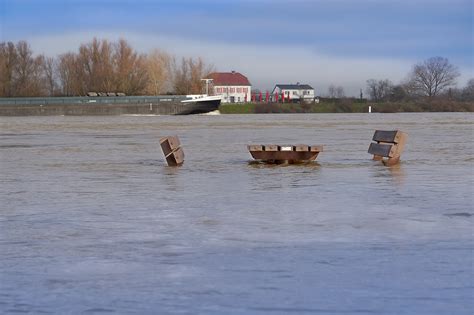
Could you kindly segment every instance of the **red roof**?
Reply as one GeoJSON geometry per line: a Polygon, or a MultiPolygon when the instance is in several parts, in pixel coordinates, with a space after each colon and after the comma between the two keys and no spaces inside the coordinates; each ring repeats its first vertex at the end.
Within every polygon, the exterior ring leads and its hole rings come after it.
{"type": "Polygon", "coordinates": [[[251,86],[251,84],[246,76],[245,76],[238,72],[233,71],[231,72],[216,72],[209,74],[208,78],[213,79],[213,84],[215,85],[232,86],[251,86]]]}

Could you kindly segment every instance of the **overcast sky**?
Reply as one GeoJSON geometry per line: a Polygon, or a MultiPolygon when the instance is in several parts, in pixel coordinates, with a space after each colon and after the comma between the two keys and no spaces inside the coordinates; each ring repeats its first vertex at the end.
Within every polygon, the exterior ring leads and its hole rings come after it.
{"type": "Polygon", "coordinates": [[[462,76],[459,81],[460,88],[474,75],[473,50],[473,21],[474,9],[472,0],[239,0],[168,0],[0,0],[0,41],[27,40],[35,53],[51,55],[77,50],[79,45],[95,37],[113,40],[124,38],[137,50],[144,52],[159,48],[180,56],[201,56],[220,71],[236,70],[246,75],[254,86],[261,89],[271,89],[277,83],[307,83],[312,85],[319,94],[325,94],[330,84],[344,87],[347,95],[358,96],[360,88],[365,89],[367,79],[389,79],[397,84],[406,77],[413,64],[434,56],[446,57],[460,69],[462,76]]]}

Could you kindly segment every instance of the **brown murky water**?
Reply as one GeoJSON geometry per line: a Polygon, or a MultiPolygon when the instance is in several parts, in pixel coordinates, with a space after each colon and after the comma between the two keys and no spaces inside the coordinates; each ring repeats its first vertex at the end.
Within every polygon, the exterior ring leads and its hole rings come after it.
{"type": "Polygon", "coordinates": [[[76,313],[233,314],[366,314],[472,314],[474,310],[473,231],[473,115],[463,113],[419,114],[226,115],[213,116],[29,117],[0,118],[0,313],[76,313]],[[245,146],[251,143],[301,143],[326,145],[316,163],[305,165],[269,166],[252,164],[245,146]],[[389,168],[372,161],[367,149],[375,129],[400,129],[410,134],[401,165],[389,168]],[[170,168],[165,165],[158,139],[167,135],[179,135],[187,158],[181,168],[170,168]]]}

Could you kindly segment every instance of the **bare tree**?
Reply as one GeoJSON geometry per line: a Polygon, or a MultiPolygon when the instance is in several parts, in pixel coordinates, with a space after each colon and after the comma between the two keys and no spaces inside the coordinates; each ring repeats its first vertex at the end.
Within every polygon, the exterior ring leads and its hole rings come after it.
{"type": "Polygon", "coordinates": [[[345,97],[345,95],[344,90],[342,86],[335,86],[334,84],[330,84],[328,88],[328,97],[331,98],[341,98],[345,97]]]}
{"type": "Polygon", "coordinates": [[[77,79],[81,80],[81,90],[75,92],[83,95],[90,91],[98,91],[106,92],[113,89],[114,82],[112,51],[112,45],[106,40],[99,40],[95,37],[90,43],[82,44],[79,48],[79,52],[76,60],[78,68],[77,79]]]}
{"type": "Polygon", "coordinates": [[[458,69],[454,65],[450,64],[447,58],[439,57],[432,57],[419,64],[414,65],[413,69],[409,77],[409,83],[412,89],[418,94],[430,97],[431,98],[436,96],[445,89],[456,84],[456,80],[459,75],[458,69]]]}
{"type": "Polygon", "coordinates": [[[198,94],[202,93],[202,87],[203,87],[201,79],[207,77],[210,73],[214,71],[214,67],[211,65],[206,65],[202,58],[198,57],[197,59],[189,58],[182,58],[180,63],[178,64],[174,58],[172,62],[172,73],[174,92],[177,94],[198,94]]]}
{"type": "Polygon", "coordinates": [[[393,91],[393,83],[389,80],[388,79],[382,80],[369,79],[368,81],[367,79],[367,87],[366,91],[369,95],[372,100],[377,101],[381,101],[385,100],[389,98],[393,91]]]}
{"type": "Polygon", "coordinates": [[[467,82],[467,83],[466,87],[463,88],[462,93],[462,98],[465,100],[470,101],[474,101],[474,77],[467,82]]]}
{"type": "Polygon", "coordinates": [[[66,53],[58,56],[57,75],[61,92],[61,94],[67,96],[78,95],[82,89],[80,87],[82,81],[79,77],[78,65],[76,61],[78,57],[73,53],[66,53]]]}
{"type": "Polygon", "coordinates": [[[159,94],[172,89],[179,94],[202,93],[203,84],[201,80],[214,70],[213,66],[205,63],[202,58],[183,58],[180,62],[166,53],[157,51],[149,56],[137,53],[123,38],[115,43],[95,38],[90,42],[81,44],[77,53],[70,52],[56,57],[34,56],[27,42],[21,41],[16,44],[0,42],[0,96],[12,96],[73,95],[84,95],[89,91],[102,92],[123,92],[129,95],[150,94],[159,94]]]}
{"type": "Polygon", "coordinates": [[[146,59],[144,55],[138,55],[128,43],[125,39],[120,39],[114,46],[113,60],[114,64],[115,82],[115,90],[131,95],[141,94],[144,92],[148,82],[146,67],[146,59]]]}
{"type": "Polygon", "coordinates": [[[180,64],[173,58],[173,86],[175,94],[190,94],[191,88],[189,80],[190,74],[189,65],[186,58],[182,58],[180,64]]]}
{"type": "Polygon", "coordinates": [[[208,77],[210,73],[214,72],[216,71],[215,67],[211,64],[206,64],[204,60],[200,57],[197,57],[196,61],[191,58],[189,59],[191,72],[191,93],[203,93],[203,83],[201,79],[208,77]]]}
{"type": "Polygon", "coordinates": [[[57,75],[56,66],[56,62],[54,58],[52,57],[44,57],[43,67],[43,71],[45,82],[46,88],[49,96],[52,96],[56,94],[57,88],[56,73],[57,75]]]}
{"type": "Polygon", "coordinates": [[[14,70],[17,60],[17,54],[15,44],[11,42],[6,43],[0,43],[0,96],[5,96],[7,97],[14,96],[14,84],[13,80],[14,74],[14,70]]]}
{"type": "Polygon", "coordinates": [[[171,56],[165,52],[158,50],[154,50],[147,56],[146,63],[146,68],[148,76],[148,83],[146,89],[146,93],[152,95],[158,95],[163,94],[167,91],[171,90],[171,79],[170,68],[171,56]]]}
{"type": "Polygon", "coordinates": [[[57,72],[60,89],[62,95],[68,96],[72,96],[72,76],[73,71],[72,66],[74,58],[74,53],[67,53],[59,56],[58,59],[58,63],[57,72]]]}
{"type": "Polygon", "coordinates": [[[336,96],[336,88],[332,83],[328,88],[328,97],[331,98],[335,98],[336,96]]]}
{"type": "Polygon", "coordinates": [[[43,95],[42,86],[42,80],[41,80],[43,64],[43,56],[33,57],[33,53],[26,41],[19,41],[16,46],[17,56],[17,61],[14,68],[14,70],[15,96],[22,96],[43,95]]]}
{"type": "Polygon", "coordinates": [[[343,88],[342,86],[338,86],[336,89],[336,97],[339,98],[343,98],[345,97],[345,93],[343,88]]]}
{"type": "Polygon", "coordinates": [[[401,101],[407,98],[407,92],[404,86],[402,85],[396,85],[392,87],[392,90],[390,94],[390,101],[401,101]]]}

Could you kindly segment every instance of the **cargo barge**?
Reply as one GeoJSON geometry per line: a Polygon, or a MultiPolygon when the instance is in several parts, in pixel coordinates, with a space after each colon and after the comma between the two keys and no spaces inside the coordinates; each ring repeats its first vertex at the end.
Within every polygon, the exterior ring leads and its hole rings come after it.
{"type": "Polygon", "coordinates": [[[72,115],[76,116],[85,115],[185,115],[206,113],[218,110],[221,102],[220,96],[197,95],[164,95],[160,96],[93,96],[71,97],[15,98],[0,98],[0,116],[25,116],[72,115]]]}

